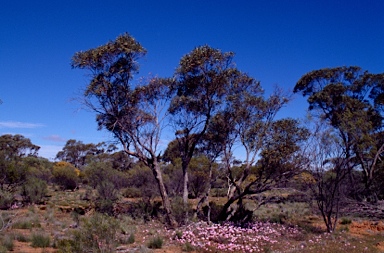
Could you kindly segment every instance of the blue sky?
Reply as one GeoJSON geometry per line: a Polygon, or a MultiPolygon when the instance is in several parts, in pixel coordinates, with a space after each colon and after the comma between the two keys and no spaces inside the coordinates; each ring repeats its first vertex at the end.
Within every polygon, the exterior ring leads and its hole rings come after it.
{"type": "MultiPolygon", "coordinates": [[[[235,61],[239,69],[258,79],[267,93],[276,84],[290,91],[301,76],[312,70],[329,67],[356,65],[373,73],[384,73],[384,1],[378,0],[323,1],[290,0],[263,1],[259,0],[213,1],[204,0],[146,1],[117,0],[113,1],[85,1],[17,0],[1,2],[0,13],[0,98],[3,102],[0,106],[0,134],[22,134],[41,147],[39,155],[52,159],[62,148],[68,139],[80,140],[86,143],[95,143],[112,140],[107,132],[98,131],[94,113],[82,110],[80,104],[72,99],[80,96],[88,80],[85,71],[71,69],[70,60],[75,52],[99,46],[125,32],[131,33],[148,51],[148,55],[141,61],[140,76],[157,75],[163,77],[172,75],[181,57],[197,46],[206,44],[222,50],[235,52],[235,61]]],[[[295,100],[282,111],[281,115],[303,119],[308,104],[297,94],[295,100]]],[[[164,136],[170,139],[174,136],[164,136]]]]}

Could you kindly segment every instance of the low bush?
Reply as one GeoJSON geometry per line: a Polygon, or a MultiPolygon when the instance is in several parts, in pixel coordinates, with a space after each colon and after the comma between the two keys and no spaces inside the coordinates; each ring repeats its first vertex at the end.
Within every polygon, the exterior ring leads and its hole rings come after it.
{"type": "Polygon", "coordinates": [[[9,209],[14,201],[14,197],[12,193],[7,191],[0,190],[0,209],[3,210],[9,209]]]}
{"type": "Polygon", "coordinates": [[[137,220],[138,219],[142,219],[145,221],[149,221],[151,217],[158,217],[158,214],[162,212],[161,207],[161,202],[157,202],[151,203],[150,201],[146,200],[141,200],[143,201],[136,202],[132,202],[128,201],[114,205],[114,215],[118,215],[123,214],[127,215],[133,219],[137,220]]]}
{"type": "Polygon", "coordinates": [[[132,232],[128,238],[127,243],[129,244],[133,244],[135,241],[135,236],[132,232]]]}
{"type": "Polygon", "coordinates": [[[14,245],[13,238],[11,236],[7,235],[0,241],[2,242],[2,246],[7,250],[9,251],[13,251],[14,249],[14,245]]]}
{"type": "Polygon", "coordinates": [[[340,224],[345,225],[351,224],[352,222],[353,221],[349,218],[343,217],[340,222],[340,224]]]}
{"type": "Polygon", "coordinates": [[[228,192],[228,189],[226,188],[212,188],[211,190],[213,198],[214,197],[226,197],[228,192]]]}
{"type": "Polygon", "coordinates": [[[33,234],[31,238],[31,246],[35,248],[39,247],[40,248],[45,248],[50,246],[50,238],[49,236],[38,233],[39,234],[33,234]]]}
{"type": "Polygon", "coordinates": [[[17,241],[22,242],[29,242],[30,240],[30,238],[23,234],[19,233],[20,234],[15,234],[15,236],[14,236],[17,241]]]}
{"type": "Polygon", "coordinates": [[[106,180],[114,184],[115,188],[118,190],[125,187],[128,187],[128,178],[127,173],[113,169],[111,164],[107,162],[94,162],[89,164],[84,171],[84,180],[86,180],[91,187],[96,188],[100,183],[102,181],[106,180]]]}
{"type": "Polygon", "coordinates": [[[40,179],[34,177],[30,177],[32,178],[27,179],[25,183],[22,186],[21,192],[21,196],[23,197],[24,202],[29,203],[41,203],[47,192],[47,183],[44,181],[40,179]]]}
{"type": "Polygon", "coordinates": [[[14,221],[12,224],[12,228],[17,229],[30,229],[35,227],[37,228],[41,227],[41,225],[39,219],[36,217],[28,217],[30,218],[25,218],[18,220],[14,221]]]}
{"type": "Polygon", "coordinates": [[[120,231],[119,224],[116,219],[100,213],[97,213],[87,219],[83,219],[80,225],[79,229],[74,231],[71,239],[66,239],[58,241],[57,244],[58,251],[63,253],[66,252],[76,252],[80,253],[93,252],[101,252],[110,253],[114,252],[118,242],[117,232],[120,231]]]}
{"type": "Polygon", "coordinates": [[[124,196],[126,198],[140,198],[142,197],[142,193],[141,190],[135,187],[129,187],[122,189],[122,196],[124,196]]]}
{"type": "Polygon", "coordinates": [[[33,222],[27,221],[18,221],[12,224],[12,228],[17,229],[30,229],[35,226],[31,223],[33,222]]]}
{"type": "Polygon", "coordinates": [[[185,224],[185,223],[189,217],[185,217],[185,214],[188,213],[188,215],[192,215],[192,206],[189,202],[187,206],[185,206],[182,198],[180,197],[175,197],[174,199],[173,197],[171,204],[172,212],[178,224],[185,224]]]}
{"type": "MultiPolygon", "coordinates": [[[[214,202],[210,202],[210,220],[213,222],[218,222],[219,220],[219,216],[223,208],[223,205],[220,205],[214,202]]],[[[208,213],[208,206],[204,206],[203,208],[203,212],[205,217],[204,217],[206,220],[208,213]]]]}
{"type": "Polygon", "coordinates": [[[115,187],[115,185],[111,182],[107,180],[102,180],[104,181],[101,181],[97,188],[97,199],[95,203],[96,207],[96,210],[102,213],[113,214],[113,207],[114,203],[118,200],[118,192],[115,187]]]}
{"type": "Polygon", "coordinates": [[[68,163],[64,162],[59,162],[54,165],[53,170],[53,176],[55,183],[59,185],[62,189],[67,190],[73,190],[77,188],[79,179],[78,175],[77,170],[74,166],[68,163]]]}
{"type": "Polygon", "coordinates": [[[58,249],[57,253],[68,253],[79,252],[76,247],[76,243],[74,240],[66,238],[56,241],[54,246],[58,249]]]}
{"type": "Polygon", "coordinates": [[[148,248],[153,249],[161,249],[163,245],[163,240],[160,236],[156,236],[152,238],[151,238],[149,242],[148,243],[148,248]]]}
{"type": "Polygon", "coordinates": [[[190,252],[195,251],[195,247],[189,242],[186,242],[182,247],[182,251],[185,252],[190,252]]]}

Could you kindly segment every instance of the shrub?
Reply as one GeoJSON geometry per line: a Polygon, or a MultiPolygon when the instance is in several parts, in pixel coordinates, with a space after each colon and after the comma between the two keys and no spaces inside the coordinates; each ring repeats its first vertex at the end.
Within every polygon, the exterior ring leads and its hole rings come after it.
{"type": "Polygon", "coordinates": [[[45,196],[47,192],[47,186],[46,182],[40,179],[33,177],[32,177],[28,179],[27,180],[22,186],[21,194],[23,198],[24,202],[31,203],[40,203],[43,199],[45,196]]]}
{"type": "Polygon", "coordinates": [[[152,175],[152,171],[147,167],[138,165],[133,168],[127,172],[127,183],[129,183],[129,187],[133,187],[140,190],[138,191],[140,192],[136,191],[134,192],[137,193],[143,198],[150,200],[154,197],[159,195],[159,191],[157,187],[153,187],[156,185],[155,179],[152,175]]]}
{"type": "MultiPolygon", "coordinates": [[[[211,202],[209,203],[210,207],[210,220],[213,222],[218,222],[219,220],[219,216],[223,208],[223,205],[220,205],[215,202],[211,202]]],[[[208,213],[208,206],[204,206],[203,208],[204,216],[207,217],[208,213]]]]}
{"type": "Polygon", "coordinates": [[[161,249],[163,245],[163,239],[159,236],[155,236],[157,237],[154,237],[149,241],[147,246],[149,247],[147,248],[154,249],[161,249]]]}
{"type": "Polygon", "coordinates": [[[152,204],[150,201],[146,200],[141,200],[143,201],[136,202],[132,202],[126,201],[128,202],[118,203],[118,204],[114,206],[114,215],[124,214],[128,215],[133,219],[144,219],[144,221],[149,221],[150,217],[154,217],[158,214],[160,207],[161,203],[160,202],[156,202],[152,204]]]}
{"type": "Polygon", "coordinates": [[[128,178],[126,173],[113,169],[111,164],[106,162],[94,162],[87,166],[87,167],[84,172],[84,178],[89,184],[91,187],[95,188],[99,185],[101,181],[105,180],[109,181],[114,184],[114,185],[116,189],[120,189],[128,186],[128,178]]]}
{"type": "Polygon", "coordinates": [[[37,248],[37,247],[42,248],[49,247],[50,245],[50,237],[42,234],[33,234],[31,240],[32,243],[31,244],[32,247],[37,248]]]}
{"type": "Polygon", "coordinates": [[[77,250],[75,241],[74,240],[65,238],[66,239],[62,239],[58,240],[55,244],[55,246],[58,250],[58,253],[65,253],[82,252],[78,250],[77,250]]]}
{"type": "Polygon", "coordinates": [[[98,197],[102,199],[108,199],[114,201],[116,201],[118,198],[118,192],[115,187],[115,185],[111,182],[107,180],[104,180],[100,182],[96,189],[97,189],[98,197]]]}
{"type": "Polygon", "coordinates": [[[14,200],[14,197],[12,193],[7,191],[4,191],[0,190],[0,209],[5,210],[10,208],[14,200]]]}
{"type": "Polygon", "coordinates": [[[19,233],[21,234],[15,234],[15,239],[20,242],[29,242],[30,240],[26,235],[19,233]]]}
{"type": "Polygon", "coordinates": [[[57,245],[59,252],[76,252],[80,253],[93,252],[114,252],[117,245],[118,240],[117,235],[117,231],[119,231],[119,225],[116,219],[112,217],[98,213],[96,213],[88,219],[84,219],[80,225],[80,229],[73,231],[73,239],[67,239],[59,241],[57,245]]]}
{"type": "Polygon", "coordinates": [[[352,222],[352,220],[348,218],[344,217],[343,217],[340,222],[340,224],[345,225],[351,224],[352,222]]]}
{"type": "Polygon", "coordinates": [[[271,216],[270,222],[273,223],[283,224],[285,223],[286,215],[284,214],[275,214],[271,216]]]}
{"type": "Polygon", "coordinates": [[[212,188],[211,193],[212,191],[212,196],[215,197],[226,197],[228,192],[228,189],[226,188],[212,188]]]}
{"type": "Polygon", "coordinates": [[[188,210],[188,214],[192,214],[192,208],[191,204],[189,204],[186,206],[184,205],[183,200],[181,197],[176,197],[172,199],[171,208],[172,208],[172,212],[176,220],[179,224],[184,224],[186,220],[185,214],[186,214],[188,210]]]}
{"type": "Polygon", "coordinates": [[[122,195],[126,198],[138,198],[142,197],[142,193],[141,190],[135,187],[127,187],[122,190],[122,195]]]}
{"type": "Polygon", "coordinates": [[[113,205],[118,198],[118,192],[115,188],[114,184],[109,181],[105,180],[103,180],[98,186],[97,188],[98,198],[96,202],[95,201],[96,206],[96,210],[102,213],[106,213],[111,214],[113,213],[113,205]]]}
{"type": "Polygon", "coordinates": [[[129,244],[133,244],[135,241],[135,236],[132,232],[128,238],[127,244],[128,243],[129,244]]]}
{"type": "Polygon", "coordinates": [[[182,247],[182,251],[185,252],[190,252],[195,251],[195,247],[189,242],[186,242],[182,247]]]}
{"type": "Polygon", "coordinates": [[[11,236],[7,235],[3,238],[2,243],[3,247],[7,250],[9,251],[13,251],[14,250],[14,246],[13,239],[11,236]]]}
{"type": "Polygon", "coordinates": [[[64,162],[59,162],[54,165],[53,170],[53,175],[55,183],[61,186],[62,189],[67,190],[73,190],[77,188],[79,177],[78,179],[78,174],[76,168],[72,165],[68,163],[64,162]]]}
{"type": "Polygon", "coordinates": [[[12,223],[12,228],[17,229],[30,229],[34,227],[41,227],[41,225],[38,218],[34,217],[30,218],[26,218],[18,220],[12,223]]]}
{"type": "Polygon", "coordinates": [[[178,231],[175,232],[175,238],[178,239],[182,239],[183,235],[183,232],[178,230],[178,231]]]}
{"type": "Polygon", "coordinates": [[[18,221],[12,224],[12,228],[17,229],[31,229],[33,226],[32,222],[28,221],[18,221]]]}
{"type": "Polygon", "coordinates": [[[23,162],[28,169],[27,176],[28,177],[35,177],[40,179],[46,182],[50,182],[50,181],[52,177],[52,171],[53,163],[49,161],[49,160],[45,158],[37,157],[29,156],[31,157],[24,157],[23,162]]]}

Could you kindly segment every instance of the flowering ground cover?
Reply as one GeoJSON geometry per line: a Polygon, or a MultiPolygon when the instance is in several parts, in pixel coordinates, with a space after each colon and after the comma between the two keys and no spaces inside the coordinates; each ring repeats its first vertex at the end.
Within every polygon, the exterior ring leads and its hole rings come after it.
{"type": "Polygon", "coordinates": [[[290,227],[277,224],[257,222],[248,224],[244,227],[237,226],[229,223],[225,224],[217,224],[207,225],[206,223],[198,222],[182,228],[181,233],[179,231],[174,233],[176,240],[181,244],[190,243],[192,246],[200,251],[215,252],[264,252],[269,249],[280,248],[288,249],[296,246],[291,244],[291,240],[278,240],[283,236],[292,239],[300,235],[300,231],[295,227],[290,227]],[[176,233],[180,234],[178,237],[176,233]]]}
{"type": "MultiPolygon", "coordinates": [[[[189,244],[198,252],[272,252],[276,253],[281,252],[381,252],[380,243],[375,243],[377,248],[367,247],[367,238],[361,238],[352,236],[345,231],[335,234],[323,233],[315,234],[308,234],[296,227],[282,225],[265,222],[258,222],[250,224],[244,228],[229,224],[220,225],[216,224],[209,225],[200,222],[191,224],[178,231],[174,232],[173,238],[182,245],[189,244]]],[[[380,235],[371,237],[372,241],[383,239],[383,235],[380,235]]]]}

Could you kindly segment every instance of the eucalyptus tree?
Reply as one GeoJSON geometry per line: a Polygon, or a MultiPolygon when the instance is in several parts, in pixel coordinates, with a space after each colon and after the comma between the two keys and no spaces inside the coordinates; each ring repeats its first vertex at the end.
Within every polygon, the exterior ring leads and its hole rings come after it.
{"type": "Polygon", "coordinates": [[[203,194],[198,203],[196,207],[196,211],[193,216],[196,218],[198,213],[204,205],[208,208],[207,215],[207,222],[210,223],[211,221],[211,216],[210,195],[212,186],[218,177],[219,176],[218,165],[218,160],[223,153],[226,138],[226,131],[223,131],[223,125],[221,121],[220,113],[217,113],[212,119],[210,123],[206,132],[198,145],[198,152],[201,156],[205,157],[206,162],[206,166],[208,169],[208,174],[203,175],[205,179],[204,186],[205,184],[203,194]]]}
{"type": "Polygon", "coordinates": [[[3,190],[11,192],[15,191],[19,185],[21,185],[26,180],[27,172],[27,167],[24,163],[23,159],[29,157],[37,157],[40,147],[32,143],[30,139],[18,134],[14,135],[8,134],[0,136],[0,190],[3,190]]]}
{"type": "Polygon", "coordinates": [[[96,113],[96,120],[100,129],[105,129],[113,134],[116,139],[121,143],[125,152],[129,155],[136,158],[151,169],[157,183],[169,224],[174,227],[177,223],[172,215],[170,201],[163,180],[160,164],[160,150],[159,146],[165,118],[167,114],[165,107],[169,104],[167,100],[169,92],[166,80],[151,79],[144,85],[132,85],[134,75],[138,73],[139,67],[138,60],[146,54],[146,50],[129,34],[123,34],[116,39],[96,48],[76,53],[72,59],[72,66],[90,71],[91,79],[84,92],[85,104],[96,113]]]}
{"type": "Polygon", "coordinates": [[[229,88],[234,73],[237,72],[232,63],[233,56],[233,52],[225,52],[206,46],[202,46],[196,48],[182,58],[176,71],[172,88],[175,95],[172,100],[169,110],[173,117],[173,123],[178,144],[182,163],[183,181],[183,200],[185,205],[188,200],[188,166],[196,149],[196,147],[203,137],[213,116],[222,110],[229,88]]]}
{"type": "Polygon", "coordinates": [[[81,141],[70,139],[66,143],[62,150],[58,152],[56,156],[56,160],[66,161],[70,163],[77,168],[81,169],[91,161],[88,161],[102,154],[111,152],[117,148],[114,146],[109,146],[105,149],[106,144],[102,142],[97,144],[89,143],[86,144],[81,141]]]}
{"type": "Polygon", "coordinates": [[[243,199],[248,195],[260,193],[282,185],[301,170],[304,158],[301,154],[301,143],[308,138],[308,132],[305,128],[301,127],[297,120],[289,119],[283,119],[276,121],[275,117],[277,113],[289,100],[289,96],[285,96],[278,88],[269,98],[263,98],[263,93],[258,82],[252,81],[232,98],[229,115],[227,120],[223,120],[223,124],[227,126],[227,139],[224,149],[224,163],[226,167],[229,187],[226,201],[219,217],[220,220],[236,220],[243,221],[249,218],[249,213],[245,212],[243,205],[243,199]],[[244,153],[243,162],[238,166],[233,166],[235,162],[234,150],[239,148],[240,145],[244,153]]]}
{"type": "Polygon", "coordinates": [[[378,162],[384,154],[384,139],[381,137],[383,133],[383,120],[384,74],[372,74],[363,70],[359,67],[337,67],[335,68],[328,68],[312,71],[304,75],[297,83],[293,92],[301,92],[304,97],[308,97],[309,110],[317,113],[316,116],[321,120],[334,128],[337,132],[343,147],[343,151],[347,160],[353,159],[357,165],[355,168],[362,170],[364,186],[364,194],[366,198],[376,194],[371,192],[371,187],[374,180],[378,162]]]}

